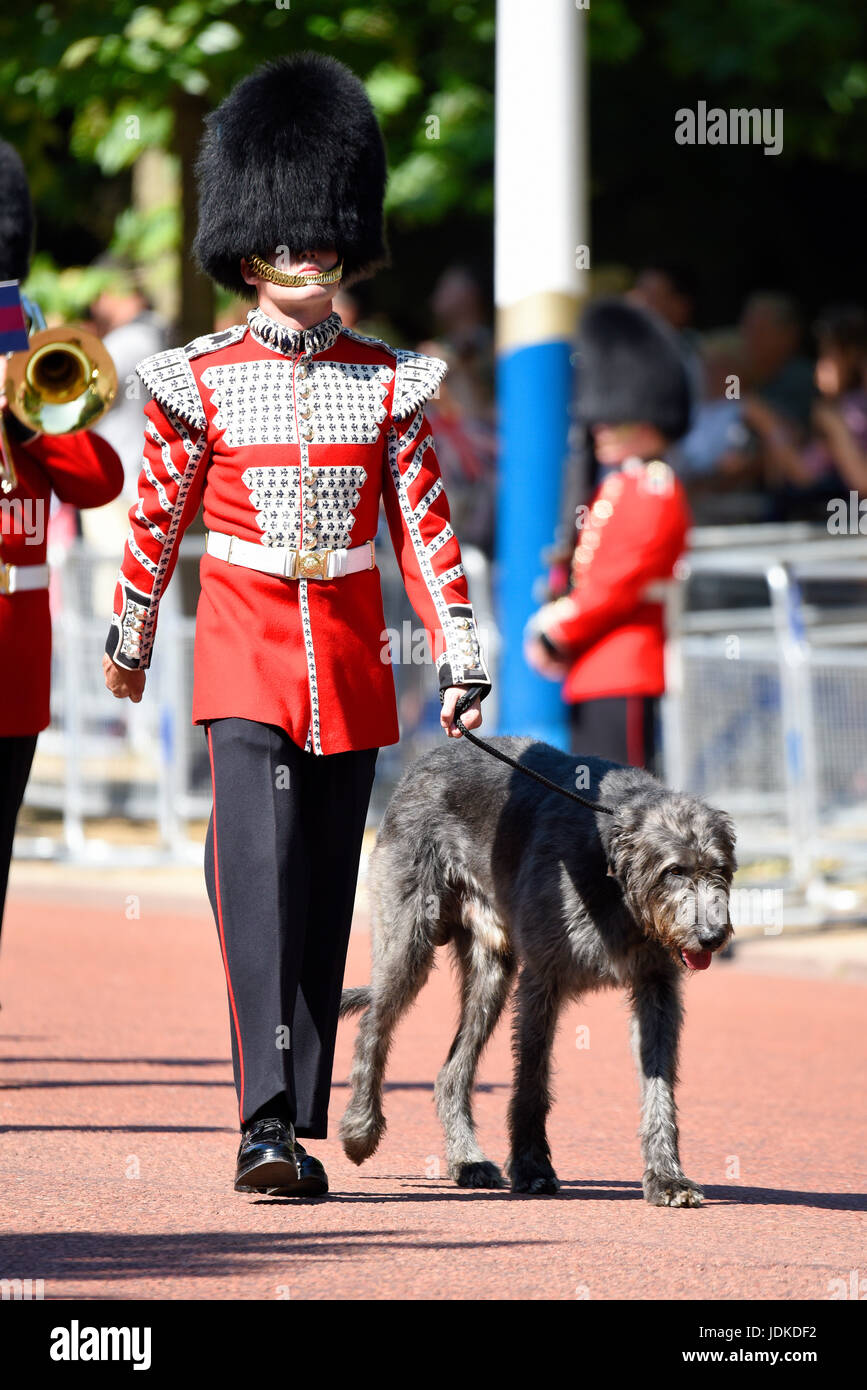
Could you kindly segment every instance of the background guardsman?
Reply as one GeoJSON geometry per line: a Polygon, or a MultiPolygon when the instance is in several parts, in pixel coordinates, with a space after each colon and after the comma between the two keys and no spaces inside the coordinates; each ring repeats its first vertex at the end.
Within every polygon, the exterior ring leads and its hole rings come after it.
{"type": "MultiPolygon", "coordinates": [[[[0,351],[0,527],[0,801],[0,925],[3,913],[16,821],[26,788],[39,732],[49,724],[51,636],[46,555],[48,518],[52,494],[78,508],[97,507],[112,501],[120,492],[124,478],[120,461],[112,447],[90,431],[66,435],[39,434],[26,429],[9,411],[5,393],[8,360],[5,345],[0,351]]],[[[17,151],[0,140],[0,282],[21,282],[27,277],[33,234],[33,213],[25,171],[17,151]]],[[[12,286],[14,303],[20,303],[17,287],[12,286]]]]}
{"type": "Polygon", "coordinates": [[[580,533],[572,556],[569,591],[538,611],[527,626],[525,650],[528,661],[543,674],[563,681],[563,699],[570,704],[570,749],[654,770],[659,696],[664,692],[664,610],[657,584],[669,578],[685,546],[690,518],[685,492],[665,458],[666,449],[689,428],[690,386],[677,343],[661,319],[616,299],[592,304],[584,316],[579,342],[578,417],[584,429],[585,458],[589,461],[590,490],[572,518],[580,533]]]}
{"type": "MultiPolygon", "coordinates": [[[[452,716],[463,687],[490,686],[425,408],[447,369],[441,361],[347,331],[330,305],[337,286],[370,273],[386,259],[382,222],[386,154],[373,110],[359,79],[330,57],[304,53],[267,64],[241,83],[210,118],[200,160],[199,261],[221,286],[257,301],[245,323],[146,359],[137,370],[154,397],[146,409],[145,454],[104,662],[109,689],[140,700],[153,645],[159,602],[175,566],[181,536],[201,505],[209,532],[197,618],[193,718],[207,728],[215,802],[206,847],[206,874],[226,971],[242,1139],[236,1169],[237,1191],[327,1192],[325,1169],[297,1143],[297,1136],[325,1137],[336,1027],[361,846],[378,747],[398,741],[397,710],[374,547],[381,498],[408,595],[429,636],[444,698],[441,719],[448,734],[460,736],[452,716]]],[[[478,699],[464,717],[468,729],[481,723],[478,699]]]]}

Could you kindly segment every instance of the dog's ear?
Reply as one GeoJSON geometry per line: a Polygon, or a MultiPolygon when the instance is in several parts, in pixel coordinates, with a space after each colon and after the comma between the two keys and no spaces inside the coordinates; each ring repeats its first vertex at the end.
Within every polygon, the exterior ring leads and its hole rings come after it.
{"type": "Polygon", "coordinates": [[[714,808],[714,815],[717,832],[720,836],[724,844],[730,860],[732,872],[737,868],[736,848],[737,840],[736,828],[733,818],[727,813],[714,808]]]}

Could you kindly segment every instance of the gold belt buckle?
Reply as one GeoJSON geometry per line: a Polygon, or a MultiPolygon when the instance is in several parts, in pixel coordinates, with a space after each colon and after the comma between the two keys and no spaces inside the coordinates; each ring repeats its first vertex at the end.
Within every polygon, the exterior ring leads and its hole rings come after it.
{"type": "Polygon", "coordinates": [[[320,551],[312,550],[300,550],[296,552],[296,558],[295,571],[292,577],[308,579],[312,578],[327,579],[327,570],[328,558],[331,553],[330,549],[320,551]]]}
{"type": "Polygon", "coordinates": [[[10,583],[11,564],[0,561],[0,594],[8,594],[11,592],[10,583]]]}

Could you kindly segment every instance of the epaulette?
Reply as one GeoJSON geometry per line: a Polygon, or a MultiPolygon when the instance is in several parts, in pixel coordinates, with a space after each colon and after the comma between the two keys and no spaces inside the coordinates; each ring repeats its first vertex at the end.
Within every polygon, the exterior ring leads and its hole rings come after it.
{"type": "Polygon", "coordinates": [[[395,383],[392,413],[393,420],[402,420],[410,416],[427,400],[434,396],[448,371],[448,364],[440,359],[406,349],[396,348],[381,339],[361,334],[344,326],[341,330],[342,335],[368,346],[381,348],[395,359],[395,383]]]}
{"type": "Polygon", "coordinates": [[[675,474],[670,465],[661,460],[654,460],[647,463],[644,468],[640,483],[643,490],[659,494],[669,493],[673,490],[675,482],[675,474]]]}
{"type": "Polygon", "coordinates": [[[195,377],[190,366],[190,360],[240,341],[248,330],[246,323],[215,333],[200,336],[184,346],[165,350],[151,355],[136,366],[137,375],[159,404],[165,407],[195,427],[205,428],[207,420],[195,377]]]}
{"type": "Polygon", "coordinates": [[[434,396],[448,371],[448,364],[441,359],[404,349],[392,349],[396,359],[394,394],[392,412],[393,419],[399,421],[411,416],[424,402],[434,396]]]}

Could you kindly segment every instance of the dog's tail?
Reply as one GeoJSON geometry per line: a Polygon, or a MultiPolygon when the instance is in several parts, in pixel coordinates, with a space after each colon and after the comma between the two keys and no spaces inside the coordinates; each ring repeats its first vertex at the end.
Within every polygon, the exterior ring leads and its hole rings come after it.
{"type": "Polygon", "coordinates": [[[372,999],[372,989],[369,985],[364,987],[345,988],[342,992],[339,1014],[341,1018],[357,1014],[363,1011],[370,1003],[372,999]]]}

